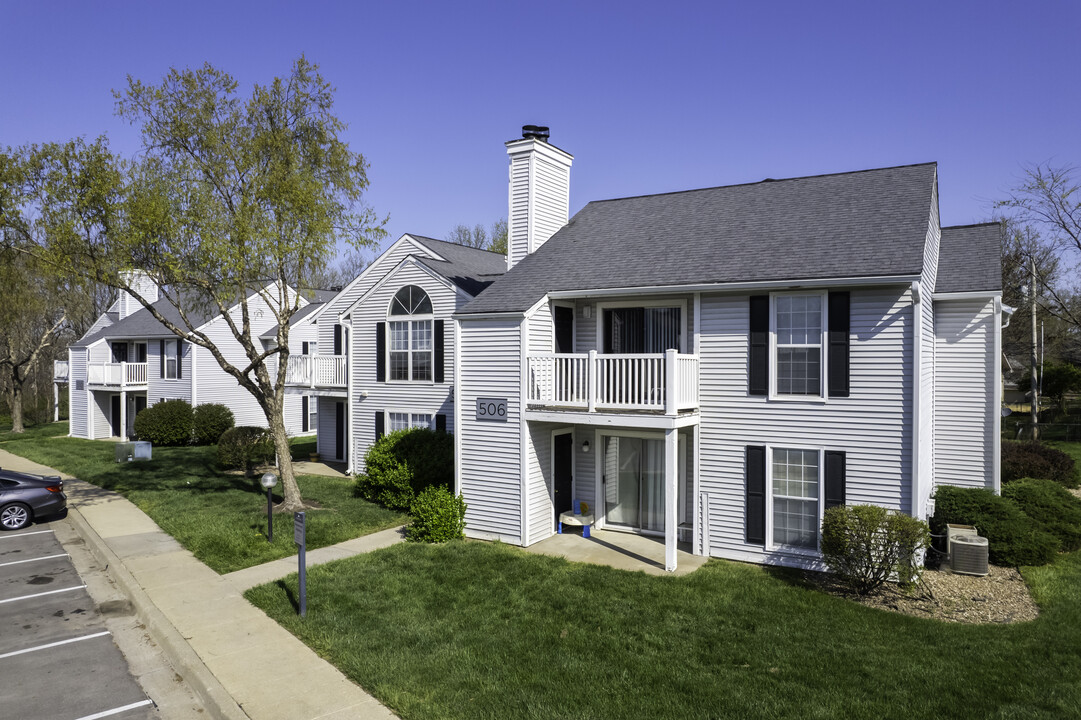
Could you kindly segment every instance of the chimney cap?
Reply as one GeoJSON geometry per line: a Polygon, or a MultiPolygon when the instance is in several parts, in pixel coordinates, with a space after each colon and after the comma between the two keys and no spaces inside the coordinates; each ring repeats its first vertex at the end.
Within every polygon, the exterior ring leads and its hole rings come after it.
{"type": "Polygon", "coordinates": [[[531,138],[547,142],[549,138],[549,127],[536,125],[524,125],[522,128],[522,138],[531,138]]]}

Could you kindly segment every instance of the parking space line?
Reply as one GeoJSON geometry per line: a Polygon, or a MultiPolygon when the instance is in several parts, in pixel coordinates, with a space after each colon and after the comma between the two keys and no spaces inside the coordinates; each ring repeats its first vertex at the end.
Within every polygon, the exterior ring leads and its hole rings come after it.
{"type": "Polygon", "coordinates": [[[64,557],[69,557],[68,553],[64,553],[60,554],[21,560],[3,563],[0,563],[0,567],[4,567],[14,565],[39,561],[64,557]]]}
{"type": "Polygon", "coordinates": [[[0,539],[9,539],[13,538],[39,534],[52,533],[52,530],[44,530],[40,531],[35,531],[23,533],[13,534],[6,534],[0,535],[0,539]]]}
{"type": "Polygon", "coordinates": [[[0,604],[1,604],[38,597],[87,588],[85,584],[77,586],[54,590],[22,596],[0,600],[0,604]]]}
{"type": "Polygon", "coordinates": [[[75,720],[96,720],[118,714],[122,712],[152,704],[153,700],[147,699],[142,701],[120,707],[81,717],[75,720]]]}
{"type": "Polygon", "coordinates": [[[103,636],[111,634],[107,631],[104,631],[84,636],[82,636],[38,646],[10,652],[2,654],[0,654],[0,659],[4,659],[10,657],[22,654],[55,647],[103,636]]]}

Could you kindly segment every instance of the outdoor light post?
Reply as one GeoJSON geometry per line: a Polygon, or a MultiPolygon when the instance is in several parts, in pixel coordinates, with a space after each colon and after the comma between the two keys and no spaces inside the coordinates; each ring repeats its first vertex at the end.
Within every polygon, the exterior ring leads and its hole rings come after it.
{"type": "Polygon", "coordinates": [[[278,481],[278,477],[273,473],[268,472],[262,476],[260,483],[266,489],[267,495],[267,504],[268,542],[272,543],[273,539],[272,504],[272,490],[276,485],[278,481]]]}

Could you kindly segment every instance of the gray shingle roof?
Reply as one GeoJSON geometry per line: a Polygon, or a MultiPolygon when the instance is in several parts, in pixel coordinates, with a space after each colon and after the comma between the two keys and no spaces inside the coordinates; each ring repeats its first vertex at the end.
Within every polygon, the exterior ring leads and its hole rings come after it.
{"type": "Polygon", "coordinates": [[[446,262],[415,255],[417,260],[457,285],[471,295],[475,296],[486,288],[496,279],[506,272],[506,257],[502,254],[449,242],[415,235],[410,232],[410,236],[436,254],[446,259],[446,262]]]}
{"type": "MultiPolygon", "coordinates": [[[[103,338],[176,337],[173,333],[164,326],[145,308],[141,308],[122,320],[118,320],[109,326],[85,336],[71,346],[73,347],[85,347],[103,338]]],[[[201,307],[192,302],[186,310],[189,320],[197,327],[204,324],[219,313],[209,307],[201,307]]],[[[179,312],[168,299],[163,298],[152,304],[162,316],[181,327],[185,327],[179,312]]]]}
{"type": "Polygon", "coordinates": [[[941,293],[991,291],[1002,291],[1002,266],[1001,262],[1002,230],[1000,223],[985,223],[972,225],[947,227],[942,228],[941,245],[934,291],[941,293]]]}
{"type": "Polygon", "coordinates": [[[914,165],[636,197],[589,203],[549,240],[465,306],[463,313],[525,311],[549,291],[715,283],[920,274],[937,165],[929,163],[914,165]]]}
{"type": "MultiPolygon", "coordinates": [[[[325,302],[320,302],[314,301],[301,308],[290,319],[289,324],[291,328],[324,306],[325,302]]],[[[260,339],[265,339],[276,340],[279,325],[275,325],[260,335],[260,339]]],[[[329,291],[316,291],[316,298],[320,297],[319,293],[324,293],[329,291]]],[[[330,297],[332,297],[337,293],[331,293],[330,297]]]]}

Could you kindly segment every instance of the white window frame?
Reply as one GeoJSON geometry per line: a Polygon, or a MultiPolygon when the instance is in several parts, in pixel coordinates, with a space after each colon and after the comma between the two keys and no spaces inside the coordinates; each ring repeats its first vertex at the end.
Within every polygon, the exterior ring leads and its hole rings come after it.
{"type": "Polygon", "coordinates": [[[434,303],[428,290],[414,283],[398,287],[388,304],[386,322],[385,355],[386,383],[431,385],[435,385],[435,324],[434,303]],[[424,293],[433,309],[433,313],[403,315],[392,315],[391,310],[398,292],[409,286],[416,287],[424,293]],[[413,350],[414,334],[414,325],[424,322],[428,323],[430,346],[428,350],[413,350]],[[430,379],[413,379],[413,356],[425,353],[429,356],[430,379]],[[391,355],[404,352],[406,356],[409,379],[396,379],[392,377],[391,355]],[[407,350],[392,350],[393,331],[392,323],[403,323],[406,327],[406,338],[407,350]]]}
{"type": "Polygon", "coordinates": [[[308,425],[308,433],[314,433],[318,432],[319,419],[318,414],[318,395],[308,395],[308,425]]]}
{"type": "Polygon", "coordinates": [[[164,339],[164,367],[165,371],[162,380],[179,380],[179,363],[183,361],[178,354],[179,340],[175,339],[164,339]],[[170,360],[172,363],[172,372],[170,375],[170,360]]]}
{"type": "MultiPolygon", "coordinates": [[[[620,428],[611,430],[597,429],[594,433],[594,445],[589,452],[594,455],[594,514],[596,528],[641,535],[663,537],[664,531],[643,530],[607,523],[607,510],[605,502],[604,455],[605,437],[625,437],[665,441],[665,433],[661,431],[640,430],[620,428]]],[[[679,490],[685,486],[689,467],[687,461],[687,444],[690,439],[684,432],[677,432],[677,532],[681,519],[683,503],[679,501],[679,490]]],[[[575,488],[577,488],[577,478],[575,478],[575,488]]]]}
{"type": "Polygon", "coordinates": [[[384,412],[384,427],[387,434],[396,430],[416,428],[426,428],[435,431],[436,413],[416,412],[398,409],[386,409],[384,412]],[[396,428],[392,427],[391,414],[405,415],[407,419],[408,425],[404,428],[396,428]],[[419,424],[417,419],[425,417],[429,418],[427,424],[419,424]]]}
{"type": "Polygon", "coordinates": [[[780,551],[817,557],[821,555],[821,536],[825,499],[825,474],[824,455],[827,448],[802,446],[795,444],[766,445],[766,525],[765,550],[770,551],[780,551]],[[818,460],[817,534],[817,543],[814,549],[806,548],[793,545],[774,543],[773,536],[774,495],[773,490],[773,455],[775,450],[793,450],[816,453],[818,460]]]}
{"type": "MultiPolygon", "coordinates": [[[[827,379],[828,357],[828,291],[786,291],[770,293],[769,328],[769,399],[774,400],[798,401],[824,403],[828,402],[827,379]],[[777,389],[778,374],[777,309],[776,298],[786,296],[820,296],[820,314],[821,312],[819,346],[819,395],[780,393],[777,389]]],[[[784,347],[816,347],[815,345],[787,345],[784,347]]]]}

